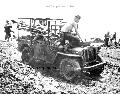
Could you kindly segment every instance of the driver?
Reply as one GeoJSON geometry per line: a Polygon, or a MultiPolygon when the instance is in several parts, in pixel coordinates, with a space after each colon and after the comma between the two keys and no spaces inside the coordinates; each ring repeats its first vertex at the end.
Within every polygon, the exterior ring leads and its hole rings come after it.
{"type": "Polygon", "coordinates": [[[68,23],[62,27],[62,34],[61,34],[61,37],[62,37],[60,45],[62,45],[64,47],[65,44],[65,40],[68,40],[69,42],[72,45],[73,48],[74,46],[76,47],[79,46],[80,43],[80,39],[81,39],[78,31],[78,32],[77,25],[80,19],[81,19],[81,16],[77,15],[74,18],[73,22],[69,23],[68,23]],[[78,37],[75,37],[75,35],[72,35],[73,29],[75,29],[76,35],[78,35],[78,37]],[[79,37],[79,38],[78,38],[79,37]]]}

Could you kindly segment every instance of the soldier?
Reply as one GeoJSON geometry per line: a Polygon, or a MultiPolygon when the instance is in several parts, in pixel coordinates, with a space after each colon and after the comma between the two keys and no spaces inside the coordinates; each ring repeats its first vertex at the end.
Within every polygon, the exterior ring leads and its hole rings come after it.
{"type": "Polygon", "coordinates": [[[105,34],[104,38],[105,36],[105,38],[104,42],[105,40],[105,46],[109,47],[110,36],[110,32],[107,32],[107,34],[105,34]]]}
{"type": "Polygon", "coordinates": [[[72,46],[79,46],[80,43],[80,40],[81,38],[80,38],[79,32],[78,32],[77,25],[80,19],[81,19],[81,16],[78,15],[74,17],[74,19],[73,22],[69,23],[62,27],[62,39],[61,39],[61,42],[60,45],[64,46],[65,45],[65,40],[68,40],[70,44],[72,44],[72,46]],[[75,37],[74,35],[72,35],[73,29],[75,29],[76,35],[78,35],[78,37],[75,37]],[[79,37],[79,38],[78,38],[79,37]],[[80,39],[79,38],[80,38],[80,39]]]}
{"type": "Polygon", "coordinates": [[[4,32],[6,33],[5,38],[5,40],[8,39],[7,41],[9,41],[9,39],[11,36],[10,32],[14,32],[10,30],[12,29],[9,29],[13,27],[12,26],[7,19],[6,22],[5,27],[4,25],[5,31],[4,32]]]}
{"type": "Polygon", "coordinates": [[[39,41],[43,42],[44,41],[44,37],[41,33],[41,32],[38,31],[36,35],[33,40],[34,42],[38,41],[41,42],[39,41]]]}

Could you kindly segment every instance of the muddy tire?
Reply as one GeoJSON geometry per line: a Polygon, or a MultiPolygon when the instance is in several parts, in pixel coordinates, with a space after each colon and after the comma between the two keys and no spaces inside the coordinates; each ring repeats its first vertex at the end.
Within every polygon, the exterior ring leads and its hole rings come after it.
{"type": "Polygon", "coordinates": [[[77,75],[75,69],[80,68],[81,68],[78,61],[76,59],[64,58],[66,59],[62,59],[60,63],[60,73],[65,79],[69,81],[74,79],[76,76],[77,75]]]}

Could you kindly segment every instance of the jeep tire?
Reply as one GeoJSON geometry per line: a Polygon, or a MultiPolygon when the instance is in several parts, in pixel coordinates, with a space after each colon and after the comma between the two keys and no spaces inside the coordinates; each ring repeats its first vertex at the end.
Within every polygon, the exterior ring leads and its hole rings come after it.
{"type": "Polygon", "coordinates": [[[75,69],[79,68],[80,70],[81,68],[78,61],[75,59],[67,58],[65,58],[61,60],[60,65],[60,73],[67,81],[75,79],[73,78],[76,77],[77,74],[76,73],[75,69]]]}

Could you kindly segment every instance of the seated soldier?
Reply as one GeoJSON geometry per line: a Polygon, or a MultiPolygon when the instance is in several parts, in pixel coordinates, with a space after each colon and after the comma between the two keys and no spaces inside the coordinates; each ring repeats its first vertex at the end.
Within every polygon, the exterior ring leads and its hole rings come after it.
{"type": "Polygon", "coordinates": [[[80,38],[80,35],[79,36],[78,29],[77,29],[77,24],[81,18],[82,18],[78,15],[74,17],[74,19],[73,22],[69,23],[64,26],[63,26],[63,28],[62,28],[63,30],[62,30],[62,36],[61,35],[62,39],[61,39],[61,42],[60,45],[62,45],[64,47],[65,44],[65,40],[68,40],[70,44],[72,44],[72,47],[77,47],[80,46],[79,44],[80,44],[80,40],[81,38],[80,38]],[[72,35],[73,29],[75,29],[76,35],[78,35],[78,37],[74,36],[74,35],[72,35]],[[78,37],[79,37],[79,38],[78,37]]]}

